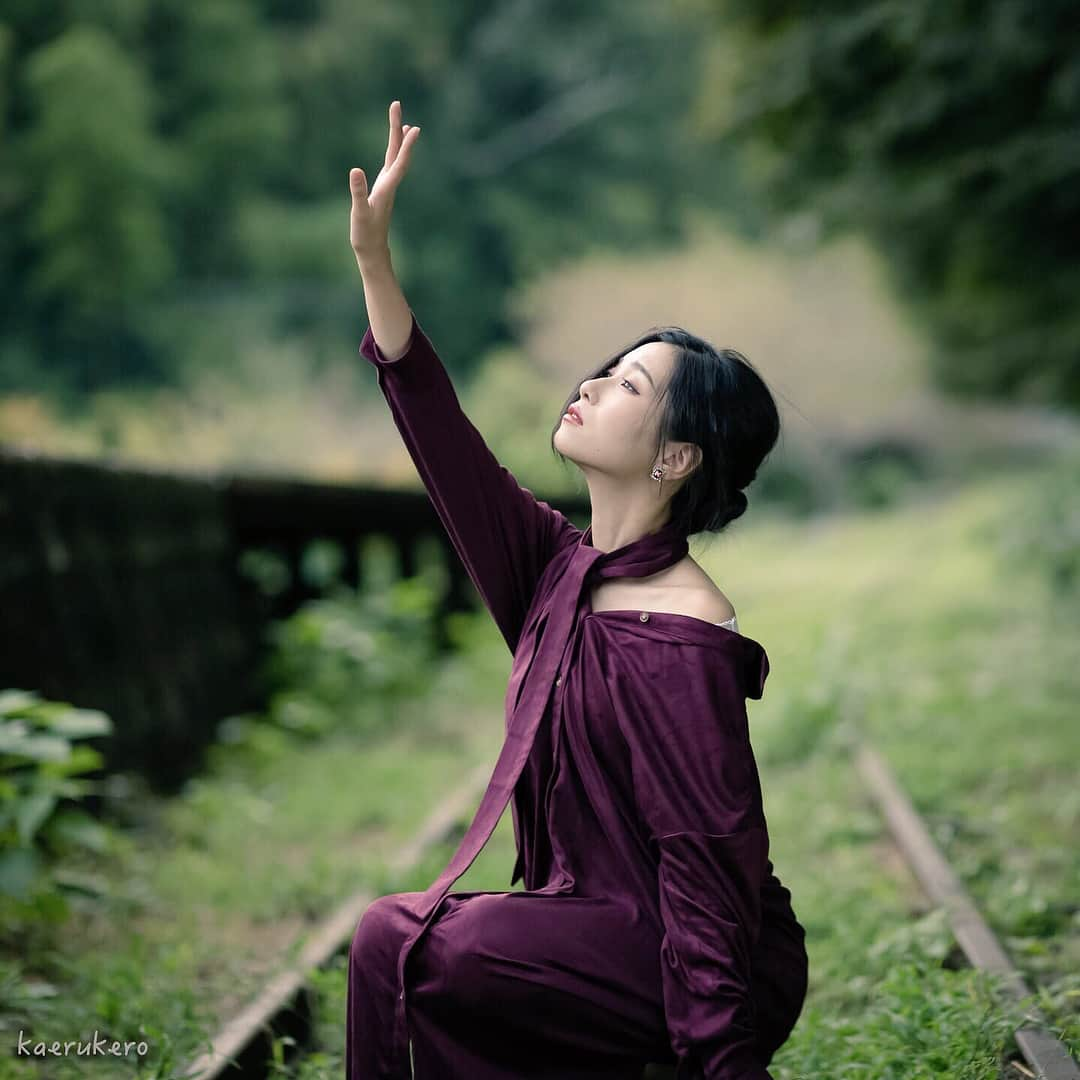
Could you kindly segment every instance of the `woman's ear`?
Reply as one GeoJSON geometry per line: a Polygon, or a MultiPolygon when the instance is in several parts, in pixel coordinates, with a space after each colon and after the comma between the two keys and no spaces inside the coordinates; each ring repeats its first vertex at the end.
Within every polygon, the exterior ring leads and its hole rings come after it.
{"type": "Polygon", "coordinates": [[[703,454],[701,448],[695,444],[687,442],[668,443],[663,460],[666,478],[673,480],[678,480],[688,476],[698,469],[703,458],[703,454]]]}

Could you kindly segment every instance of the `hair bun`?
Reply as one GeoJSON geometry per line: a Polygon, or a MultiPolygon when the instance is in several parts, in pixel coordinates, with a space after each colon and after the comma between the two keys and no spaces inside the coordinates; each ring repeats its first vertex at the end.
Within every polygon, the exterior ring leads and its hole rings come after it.
{"type": "Polygon", "coordinates": [[[747,488],[755,480],[758,470],[755,468],[748,473],[741,476],[732,478],[732,488],[740,490],[747,488]]]}
{"type": "Polygon", "coordinates": [[[748,504],[747,498],[742,491],[733,491],[731,495],[723,509],[707,527],[712,531],[720,531],[730,522],[741,516],[746,511],[748,504]]]}

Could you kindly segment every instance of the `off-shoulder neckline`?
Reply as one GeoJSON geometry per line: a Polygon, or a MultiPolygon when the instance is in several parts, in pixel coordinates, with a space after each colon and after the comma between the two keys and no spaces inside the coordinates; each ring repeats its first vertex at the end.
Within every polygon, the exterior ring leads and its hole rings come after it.
{"type": "Polygon", "coordinates": [[[604,635],[617,633],[638,634],[643,639],[682,646],[701,646],[734,663],[740,673],[745,695],[756,700],[762,698],[764,685],[769,669],[769,662],[764,646],[756,640],[740,632],[710,621],[679,613],[650,611],[643,609],[605,609],[594,612],[587,603],[582,617],[585,622],[594,621],[594,625],[602,627],[604,635]],[[643,621],[642,614],[649,618],[643,621]]]}
{"type": "Polygon", "coordinates": [[[640,628],[655,624],[681,637],[707,644],[727,644],[734,640],[761,645],[748,636],[723,624],[680,613],[656,611],[645,609],[603,609],[596,611],[587,605],[583,618],[596,618],[617,623],[636,624],[640,628]],[[648,619],[642,619],[641,615],[647,615],[648,619]]]}

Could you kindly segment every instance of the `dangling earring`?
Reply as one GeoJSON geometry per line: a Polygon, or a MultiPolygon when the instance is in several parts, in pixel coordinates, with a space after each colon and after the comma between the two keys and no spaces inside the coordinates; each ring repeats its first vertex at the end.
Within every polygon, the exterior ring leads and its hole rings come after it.
{"type": "Polygon", "coordinates": [[[655,466],[650,475],[653,479],[657,480],[659,484],[658,491],[658,495],[662,494],[662,482],[664,473],[664,469],[662,465],[655,466]]]}

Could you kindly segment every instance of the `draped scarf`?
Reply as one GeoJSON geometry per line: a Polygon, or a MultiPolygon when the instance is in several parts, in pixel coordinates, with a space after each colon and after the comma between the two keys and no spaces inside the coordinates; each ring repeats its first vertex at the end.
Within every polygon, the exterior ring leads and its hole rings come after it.
{"type": "MultiPolygon", "coordinates": [[[[511,682],[520,681],[520,692],[507,695],[506,736],[492,775],[473,820],[446,868],[418,899],[414,910],[421,924],[403,943],[398,960],[394,1042],[400,1061],[409,1061],[405,982],[407,958],[433,921],[437,909],[454,882],[466,871],[484,847],[507,806],[527,760],[557,681],[561,681],[560,669],[572,656],[583,613],[588,610],[592,584],[599,579],[650,576],[679,562],[689,551],[687,533],[671,520],[659,529],[606,553],[591,545],[592,525],[553,561],[562,564],[542,598],[537,600],[547,621],[541,637],[526,636],[514,659],[511,682]]],[[[563,891],[567,882],[559,881],[554,891],[563,891]]]]}

